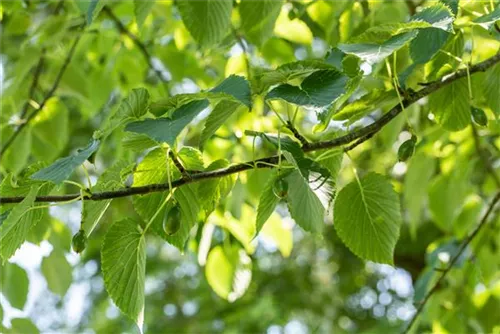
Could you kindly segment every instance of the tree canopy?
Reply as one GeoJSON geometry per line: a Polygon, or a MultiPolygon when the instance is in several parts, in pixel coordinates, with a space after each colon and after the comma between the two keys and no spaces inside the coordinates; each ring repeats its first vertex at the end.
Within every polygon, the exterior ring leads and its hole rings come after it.
{"type": "Polygon", "coordinates": [[[76,332],[114,333],[247,332],[287,333],[500,332],[500,238],[500,4],[498,0],[408,0],[404,1],[340,0],[231,0],[35,1],[22,0],[1,2],[0,231],[2,333],[76,332]]]}

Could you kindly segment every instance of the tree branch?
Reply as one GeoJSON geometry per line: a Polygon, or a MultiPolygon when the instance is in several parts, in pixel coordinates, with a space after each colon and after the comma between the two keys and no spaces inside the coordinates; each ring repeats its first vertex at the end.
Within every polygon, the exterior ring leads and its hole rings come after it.
{"type": "MultiPolygon", "coordinates": [[[[0,161],[2,158],[4,153],[9,147],[17,137],[20,133],[38,113],[42,110],[46,103],[54,94],[57,89],[62,77],[72,58],[77,45],[81,37],[81,32],[75,39],[63,63],[51,88],[42,101],[37,109],[32,112],[28,117],[25,122],[19,125],[15,131],[11,136],[4,144],[0,150],[0,161]]],[[[32,86],[33,88],[36,84],[34,79],[32,86]]],[[[23,111],[22,113],[26,114],[23,107],[23,111]]],[[[36,81],[38,81],[38,77],[36,77],[36,81]]],[[[34,93],[34,87],[33,90],[34,93]]]]}
{"type": "Polygon", "coordinates": [[[482,146],[481,148],[480,138],[475,125],[471,123],[473,137],[476,150],[479,156],[483,162],[487,171],[489,172],[497,186],[500,190],[500,178],[493,167],[489,160],[485,150],[482,146]]]}
{"type": "MultiPolygon", "coordinates": [[[[351,143],[356,140],[357,142],[346,148],[348,150],[353,148],[368,139],[379,131],[402,111],[401,105],[404,105],[405,108],[424,97],[457,80],[467,76],[467,71],[464,69],[458,71],[441,81],[434,82],[417,92],[412,93],[379,119],[373,123],[365,127],[353,131],[343,136],[331,140],[312,143],[303,149],[304,153],[320,150],[343,146],[351,143]]],[[[192,174],[189,179],[184,178],[178,179],[172,182],[172,188],[180,187],[185,184],[196,182],[203,180],[225,176],[256,168],[269,168],[269,164],[276,164],[278,161],[278,155],[262,158],[255,161],[250,161],[237,164],[224,168],[212,171],[208,171],[192,174]]],[[[108,191],[97,193],[84,197],[84,200],[91,200],[95,201],[165,191],[169,190],[169,185],[165,183],[163,184],[154,184],[137,187],[125,188],[113,191],[108,191]]],[[[494,56],[469,68],[471,74],[487,70],[487,69],[500,62],[500,52],[494,56]]],[[[62,202],[77,198],[81,195],[79,194],[73,194],[49,196],[38,196],[35,202],[62,202]]],[[[15,197],[0,197],[0,204],[14,203],[18,203],[23,200],[23,196],[15,197]]]]}
{"type": "Polygon", "coordinates": [[[45,53],[46,51],[44,47],[41,51],[41,55],[39,60],[36,66],[31,85],[29,91],[28,99],[24,104],[20,115],[20,119],[23,120],[27,114],[30,103],[30,101],[34,99],[34,96],[43,65],[45,57],[45,53]]]}
{"type": "Polygon", "coordinates": [[[421,314],[426,304],[430,298],[438,289],[442,282],[459,258],[463,252],[470,243],[477,235],[480,231],[486,224],[490,215],[492,212],[495,206],[500,200],[500,192],[498,192],[493,199],[490,204],[486,212],[482,218],[480,222],[476,228],[462,243],[457,253],[451,260],[447,268],[443,270],[440,276],[436,282],[426,295],[420,304],[415,314],[406,328],[404,333],[408,333],[420,314],[421,314]]]}
{"type": "Polygon", "coordinates": [[[153,57],[152,56],[147,49],[146,45],[136,36],[122,24],[120,20],[113,12],[108,6],[104,6],[102,11],[106,13],[110,19],[114,22],[118,30],[123,34],[129,37],[138,48],[143,55],[150,69],[154,71],[155,75],[163,82],[166,83],[170,82],[163,75],[154,65],[152,62],[153,57]]]}
{"type": "Polygon", "coordinates": [[[408,11],[410,15],[411,16],[412,16],[416,13],[416,9],[417,5],[412,2],[414,1],[410,0],[405,0],[406,6],[407,4],[408,11]]]}
{"type": "Polygon", "coordinates": [[[297,139],[301,142],[303,150],[309,146],[309,143],[307,139],[299,133],[299,132],[294,126],[291,121],[287,121],[286,126],[292,133],[296,139],[297,139]]]}

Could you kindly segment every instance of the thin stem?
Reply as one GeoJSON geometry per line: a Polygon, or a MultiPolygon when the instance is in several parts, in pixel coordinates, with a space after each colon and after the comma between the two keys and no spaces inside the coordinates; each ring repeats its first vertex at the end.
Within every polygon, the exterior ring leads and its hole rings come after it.
{"type": "Polygon", "coordinates": [[[170,199],[172,195],[172,193],[169,193],[163,202],[152,217],[148,222],[144,230],[143,231],[143,236],[147,231],[158,215],[168,202],[170,199]]]}
{"type": "Polygon", "coordinates": [[[271,103],[272,102],[266,101],[266,103],[268,106],[276,115],[283,124],[284,125],[286,126],[287,124],[286,120],[285,122],[284,120],[274,108],[271,103]]]}
{"type": "MultiPolygon", "coordinates": [[[[24,119],[28,111],[28,107],[30,106],[30,101],[34,99],[34,95],[43,66],[45,58],[45,54],[46,50],[44,47],[41,52],[41,55],[37,65],[36,66],[32,82],[30,87],[29,94],[29,98],[28,99],[23,106],[20,116],[21,119],[24,119]]],[[[38,106],[37,109],[39,109],[38,106]]]]}
{"type": "Polygon", "coordinates": [[[411,0],[405,0],[406,6],[407,4],[408,11],[410,15],[411,16],[415,14],[416,12],[417,5],[411,0]]]}
{"type": "Polygon", "coordinates": [[[19,126],[11,136],[9,139],[7,139],[3,146],[0,150],[0,160],[3,158],[4,154],[3,154],[10,146],[17,137],[21,132],[38,114],[42,110],[46,103],[54,94],[58,87],[64,73],[65,73],[66,69],[71,61],[77,45],[82,35],[80,32],[75,39],[65,59],[63,64],[60,69],[53,84],[51,88],[44,98],[40,104],[39,108],[33,111],[28,117],[25,122],[19,125],[19,126]]]}
{"type": "Polygon", "coordinates": [[[299,132],[293,125],[289,120],[286,124],[286,128],[287,128],[291,131],[295,138],[299,140],[301,143],[303,147],[307,147],[309,145],[309,141],[303,136],[299,133],[299,132]]]}
{"type": "Polygon", "coordinates": [[[478,225],[470,235],[464,239],[458,251],[455,255],[451,260],[447,268],[444,269],[436,282],[433,286],[425,296],[423,300],[419,305],[415,314],[412,318],[405,330],[404,333],[409,333],[410,329],[417,319],[422,312],[426,304],[430,298],[438,289],[444,279],[453,267],[471,241],[476,237],[479,232],[486,224],[491,213],[496,205],[500,199],[500,192],[498,192],[493,199],[490,204],[486,212],[478,225]]]}
{"type": "Polygon", "coordinates": [[[296,117],[298,113],[299,107],[300,106],[296,106],[296,108],[291,121],[293,125],[294,124],[295,124],[296,117]]]}
{"type": "Polygon", "coordinates": [[[469,66],[467,64],[466,66],[467,76],[468,86],[469,98],[472,102],[473,98],[473,94],[472,89],[471,78],[469,70],[469,66]]]}
{"type": "MultiPolygon", "coordinates": [[[[189,178],[190,176],[188,172],[184,167],[178,158],[176,154],[173,150],[169,150],[168,155],[172,160],[174,164],[184,178],[189,178]]],[[[168,164],[168,158],[167,160],[167,166],[168,164]]]]}
{"type": "MultiPolygon", "coordinates": [[[[163,75],[160,70],[157,69],[152,62],[153,57],[149,52],[145,44],[136,36],[122,24],[120,20],[113,12],[108,6],[104,6],[102,9],[115,24],[118,30],[123,34],[129,37],[141,52],[147,63],[150,68],[160,80],[165,83],[165,84],[169,82],[163,75]]],[[[168,87],[166,87],[166,88],[168,92],[168,87]]]]}
{"type": "Polygon", "coordinates": [[[475,147],[478,155],[483,162],[487,171],[489,172],[498,188],[500,189],[500,178],[493,167],[489,160],[483,147],[481,147],[480,138],[476,127],[474,123],[472,122],[471,121],[471,125],[474,142],[475,147]]]}
{"type": "Polygon", "coordinates": [[[90,176],[86,167],[82,163],[82,168],[86,177],[88,185],[88,189],[91,189],[92,187],[92,183],[90,177],[90,176]]]}
{"type": "MultiPolygon", "coordinates": [[[[85,196],[84,200],[91,200],[96,201],[164,191],[173,188],[179,187],[183,185],[213,178],[217,178],[233,174],[252,169],[256,166],[260,168],[269,168],[278,162],[278,156],[275,155],[252,161],[235,164],[225,168],[192,174],[190,179],[186,179],[182,178],[172,181],[171,185],[165,184],[151,184],[138,187],[123,188],[117,190],[95,193],[85,196]]],[[[402,106],[398,104],[374,122],[362,128],[356,129],[342,136],[330,140],[315,142],[302,149],[304,153],[344,146],[356,141],[361,142],[370,136],[378,132],[388,123],[402,112],[402,106]]],[[[467,70],[459,70],[445,79],[437,81],[410,95],[404,98],[402,105],[406,107],[459,79],[464,78],[467,74],[467,70]]],[[[500,52],[496,55],[469,68],[469,74],[483,72],[500,62],[500,52]]],[[[79,194],[60,195],[39,196],[34,200],[37,202],[61,202],[73,199],[79,197],[79,194]]],[[[0,197],[0,204],[17,203],[21,202],[25,196],[15,196],[13,197],[0,197]]]]}

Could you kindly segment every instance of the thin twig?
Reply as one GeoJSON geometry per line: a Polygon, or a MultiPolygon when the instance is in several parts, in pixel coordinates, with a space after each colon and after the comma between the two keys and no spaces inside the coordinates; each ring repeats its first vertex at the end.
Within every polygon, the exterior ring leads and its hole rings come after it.
{"type": "Polygon", "coordinates": [[[476,150],[479,156],[483,162],[487,171],[489,172],[497,186],[500,190],[500,178],[493,167],[489,160],[483,147],[481,147],[480,138],[475,125],[471,121],[471,125],[474,142],[476,150]]]}
{"type": "Polygon", "coordinates": [[[189,173],[184,167],[176,155],[171,149],[169,152],[169,155],[177,169],[178,169],[184,179],[188,179],[192,177],[190,175],[189,173]]]}
{"type": "MultiPolygon", "coordinates": [[[[401,104],[397,105],[375,122],[365,127],[353,131],[343,136],[330,140],[311,143],[307,147],[302,149],[305,153],[320,150],[333,148],[347,145],[359,139],[359,144],[379,131],[394,118],[401,113],[402,109],[401,104]]],[[[225,176],[256,168],[269,168],[271,164],[276,164],[280,158],[276,155],[252,161],[236,164],[226,168],[192,174],[190,179],[181,178],[172,182],[172,188],[179,187],[185,184],[196,182],[203,180],[225,176]]],[[[97,193],[85,197],[84,200],[91,200],[95,201],[165,191],[169,189],[168,184],[151,184],[146,186],[126,188],[116,190],[97,193]]],[[[458,71],[441,81],[437,82],[411,94],[402,101],[405,108],[424,97],[453,82],[467,76],[466,69],[458,71]]],[[[500,62],[500,52],[494,56],[482,62],[471,66],[469,70],[471,74],[484,71],[500,62]]],[[[69,194],[65,195],[43,196],[36,197],[35,202],[58,202],[70,200],[78,197],[81,194],[69,194]]],[[[0,204],[15,203],[21,202],[24,198],[22,195],[15,197],[0,197],[0,204]]]]}
{"type": "Polygon", "coordinates": [[[438,289],[444,279],[462,254],[466,248],[470,243],[477,235],[481,229],[485,226],[488,221],[488,219],[495,206],[500,199],[500,192],[495,195],[486,212],[478,225],[470,235],[464,239],[457,253],[451,260],[447,268],[443,270],[440,276],[436,282],[433,286],[428,292],[420,304],[410,322],[404,331],[404,333],[408,333],[420,314],[423,310],[426,304],[430,298],[438,289]]]}
{"type": "Polygon", "coordinates": [[[152,61],[153,57],[149,52],[145,44],[136,36],[122,24],[120,20],[113,12],[108,6],[104,6],[102,10],[103,10],[115,24],[119,31],[123,34],[129,37],[138,48],[143,55],[149,67],[162,82],[166,83],[170,82],[163,76],[162,72],[155,67],[152,61]]]}
{"type": "Polygon", "coordinates": [[[359,2],[361,6],[363,11],[363,15],[364,17],[368,17],[369,16],[371,12],[369,2],[368,4],[368,0],[359,0],[359,2]]]}
{"type": "Polygon", "coordinates": [[[77,45],[81,37],[81,32],[75,39],[63,63],[51,88],[42,101],[36,110],[33,111],[28,117],[25,122],[19,125],[19,126],[11,136],[4,144],[0,150],[0,161],[4,155],[4,153],[9,147],[17,137],[20,133],[30,122],[43,108],[48,100],[52,97],[57,89],[60,82],[66,69],[71,61],[72,58],[77,45]]]}
{"type": "Polygon", "coordinates": [[[412,0],[405,0],[406,6],[407,4],[408,11],[410,15],[411,16],[412,16],[416,13],[416,9],[417,7],[415,3],[414,4],[412,0]]]}
{"type": "Polygon", "coordinates": [[[30,105],[30,100],[34,100],[34,96],[43,65],[46,51],[45,48],[42,48],[40,58],[36,66],[32,82],[30,87],[27,101],[24,104],[20,115],[20,119],[23,120],[27,113],[30,105]]]}
{"type": "Polygon", "coordinates": [[[344,148],[344,152],[347,152],[354,149],[355,148],[359,145],[373,137],[375,134],[376,133],[371,133],[367,135],[361,138],[360,138],[352,144],[344,148]]]}
{"type": "Polygon", "coordinates": [[[60,0],[57,5],[55,9],[54,8],[54,13],[57,14],[58,14],[60,10],[64,8],[64,4],[65,0],[60,0]]]}
{"type": "Polygon", "coordinates": [[[305,137],[301,135],[297,129],[295,128],[291,122],[292,121],[287,121],[286,124],[286,128],[287,128],[291,131],[295,138],[299,140],[301,142],[302,146],[302,148],[306,148],[308,147],[310,143],[309,142],[305,137]]]}

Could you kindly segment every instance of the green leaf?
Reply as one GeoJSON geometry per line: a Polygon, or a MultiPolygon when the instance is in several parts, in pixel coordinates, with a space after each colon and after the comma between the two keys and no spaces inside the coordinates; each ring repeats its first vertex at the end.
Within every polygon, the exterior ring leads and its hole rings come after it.
{"type": "Polygon", "coordinates": [[[252,80],[253,89],[258,93],[266,92],[269,87],[277,84],[286,83],[296,79],[305,77],[317,71],[324,70],[335,70],[335,67],[321,60],[304,60],[281,65],[274,70],[264,70],[256,75],[252,80]]]}
{"type": "Polygon", "coordinates": [[[255,217],[255,209],[249,205],[243,203],[242,202],[238,208],[241,212],[240,216],[236,218],[228,212],[225,213],[218,211],[210,215],[208,222],[221,227],[224,230],[230,233],[244,248],[247,254],[252,254],[255,250],[255,243],[252,242],[256,234],[255,217]]]}
{"type": "Polygon", "coordinates": [[[100,130],[96,131],[93,137],[96,139],[107,136],[116,128],[132,120],[138,119],[147,113],[149,106],[149,102],[150,96],[148,91],[144,88],[139,88],[137,89],[132,89],[132,91],[127,98],[123,99],[119,106],[111,115],[100,130]]]}
{"type": "MultiPolygon", "coordinates": [[[[314,132],[318,132],[325,131],[328,127],[329,124],[332,119],[333,115],[339,111],[339,110],[348,100],[356,91],[362,79],[362,75],[358,75],[349,79],[346,85],[346,92],[335,101],[324,111],[318,113],[318,117],[321,122],[314,127],[314,132]]],[[[360,59],[355,56],[350,55],[343,59],[347,59],[350,57],[355,57],[356,59],[360,59]]],[[[351,105],[351,102],[345,106],[347,107],[351,105]]]]}
{"type": "Polygon", "coordinates": [[[178,153],[178,157],[181,161],[183,165],[187,170],[196,171],[202,171],[205,169],[204,165],[203,156],[201,152],[193,147],[185,146],[178,153]]]}
{"type": "Polygon", "coordinates": [[[281,85],[273,89],[266,95],[266,99],[272,100],[275,99],[281,99],[298,105],[305,106],[323,107],[328,105],[340,96],[345,93],[345,90],[348,78],[340,72],[336,70],[321,70],[309,75],[302,83],[300,87],[287,84],[281,85]]]}
{"type": "Polygon", "coordinates": [[[500,117],[500,100],[498,97],[498,92],[500,92],[500,64],[498,64],[491,68],[486,72],[486,76],[482,86],[483,88],[484,95],[486,98],[486,103],[492,110],[496,116],[496,117],[500,117]]]}
{"type": "Polygon", "coordinates": [[[72,268],[66,259],[63,252],[57,250],[53,250],[49,256],[43,258],[41,266],[41,270],[47,282],[49,290],[63,297],[64,297],[72,282],[72,268]]]}
{"type": "Polygon", "coordinates": [[[131,123],[126,126],[126,131],[144,134],[157,141],[167,143],[171,146],[173,146],[177,137],[186,126],[203,110],[208,107],[208,99],[214,100],[231,101],[250,107],[251,103],[250,88],[247,80],[239,76],[231,75],[213,89],[207,92],[192,94],[182,94],[155,104],[155,108],[165,110],[176,108],[173,112],[170,118],[147,119],[147,120],[131,123]]]}
{"type": "MultiPolygon", "coordinates": [[[[200,211],[201,199],[197,194],[197,190],[196,185],[185,185],[175,189],[174,198],[180,206],[181,214],[181,227],[175,234],[170,236],[166,235],[163,229],[163,221],[169,205],[160,211],[151,226],[154,232],[171,244],[183,251],[190,232],[192,228],[198,221],[198,216],[200,211]]],[[[167,164],[166,153],[163,148],[157,148],[149,153],[137,167],[134,173],[134,186],[139,186],[157,183],[163,183],[167,181],[167,164]]],[[[160,206],[166,199],[168,192],[160,192],[139,196],[135,196],[133,200],[135,210],[144,221],[148,222],[157,211],[160,206]]],[[[194,157],[193,153],[198,152],[191,148],[189,149],[184,149],[179,152],[179,157],[184,157],[185,167],[189,169],[195,169],[201,167],[203,163],[202,161],[195,161],[202,157],[194,157]]],[[[176,167],[169,160],[171,171],[176,167]]],[[[214,179],[214,181],[220,181],[220,179],[214,179]]]]}
{"type": "MultiPolygon", "coordinates": [[[[411,22],[399,23],[387,23],[375,26],[370,28],[366,30],[362,33],[350,39],[348,43],[372,43],[381,44],[394,37],[398,35],[402,35],[407,33],[418,32],[418,29],[427,28],[433,27],[430,23],[423,21],[409,21],[411,22]]],[[[341,47],[338,48],[343,51],[341,47]]]]}
{"type": "Polygon", "coordinates": [[[356,77],[360,72],[360,58],[354,55],[345,55],[342,60],[342,66],[343,72],[351,78],[356,77]]]}
{"type": "Polygon", "coordinates": [[[196,191],[196,187],[193,185],[185,185],[176,189],[174,197],[180,207],[181,215],[181,227],[174,235],[168,236],[163,236],[165,240],[183,252],[187,240],[188,240],[191,229],[198,223],[198,215],[200,210],[200,206],[196,191]]]}
{"type": "Polygon", "coordinates": [[[62,153],[68,142],[69,138],[69,112],[64,103],[57,98],[54,97],[49,99],[43,108],[32,121],[32,149],[33,153],[37,158],[39,160],[51,162],[62,153]]]}
{"type": "Polygon", "coordinates": [[[339,44],[338,48],[345,53],[349,54],[353,54],[357,56],[368,63],[373,64],[381,61],[404,46],[418,35],[418,30],[413,30],[408,32],[396,35],[380,43],[367,42],[346,44],[339,44]]]}
{"type": "Polygon", "coordinates": [[[134,0],[134,12],[136,20],[137,23],[139,27],[142,26],[145,20],[146,19],[155,3],[155,0],[134,0]]]}
{"type": "Polygon", "coordinates": [[[421,31],[410,43],[410,54],[412,59],[415,64],[422,64],[428,62],[446,43],[450,35],[449,33],[441,29],[435,28],[430,28],[421,31]]]}
{"type": "Polygon", "coordinates": [[[150,137],[150,138],[159,142],[165,142],[172,146],[174,146],[177,137],[186,126],[203,110],[208,107],[208,101],[204,100],[194,101],[184,105],[174,111],[171,118],[167,118],[147,119],[142,121],[134,122],[128,124],[124,130],[141,134],[145,134],[150,137]]]}
{"type": "Polygon", "coordinates": [[[38,221],[34,219],[36,210],[28,210],[33,207],[35,198],[41,186],[33,186],[23,200],[12,209],[9,214],[0,227],[0,254],[4,262],[11,257],[26,239],[30,228],[38,221]]]}
{"type": "Polygon", "coordinates": [[[348,124],[351,124],[367,115],[377,109],[393,103],[397,103],[397,93],[393,90],[383,90],[375,89],[364,95],[358,99],[347,104],[333,115],[333,120],[349,120],[348,124]]]}
{"type": "MultiPolygon", "coordinates": [[[[199,201],[207,216],[213,211],[221,198],[224,198],[229,195],[234,185],[235,179],[234,175],[230,175],[219,178],[206,180],[199,182],[198,186],[197,195],[199,201]]],[[[223,159],[212,162],[206,169],[206,171],[210,171],[228,167],[230,165],[229,161],[223,159]]]]}
{"type": "Polygon", "coordinates": [[[146,251],[144,235],[140,229],[139,225],[133,219],[126,219],[117,222],[112,225],[105,236],[101,251],[102,263],[102,270],[105,286],[111,298],[121,311],[135,321],[141,329],[144,319],[144,299],[146,259],[146,251]]]}
{"type": "Polygon", "coordinates": [[[219,93],[223,93],[231,96],[237,101],[248,107],[251,107],[251,96],[250,85],[248,81],[244,77],[235,75],[231,75],[225,79],[218,85],[209,92],[215,94],[219,93]]]}
{"type": "Polygon", "coordinates": [[[154,147],[159,146],[159,143],[155,141],[146,135],[137,133],[129,132],[125,132],[122,141],[123,148],[126,150],[139,151],[143,151],[154,147]]]}
{"type": "Polygon", "coordinates": [[[208,100],[215,104],[221,101],[230,101],[250,107],[251,107],[251,94],[249,82],[244,77],[235,75],[230,75],[215,87],[208,91],[204,91],[190,94],[178,94],[167,99],[161,100],[152,104],[152,108],[156,115],[162,115],[171,110],[174,110],[194,101],[204,100],[208,100]]]}
{"type": "Polygon", "coordinates": [[[399,235],[401,221],[399,197],[385,177],[371,172],[361,179],[351,182],[340,191],[335,201],[334,212],[334,225],[338,235],[345,245],[355,254],[361,258],[379,263],[393,264],[393,254],[399,235]]]}
{"type": "Polygon", "coordinates": [[[92,139],[89,144],[85,148],[80,150],[74,155],[62,158],[59,159],[52,164],[48,167],[41,170],[33,174],[31,178],[35,180],[39,180],[50,181],[56,184],[58,184],[69,178],[75,169],[85,162],[99,147],[100,141],[98,140],[92,139]]]}
{"type": "Polygon", "coordinates": [[[63,223],[57,220],[53,219],[51,223],[51,230],[49,238],[49,242],[53,245],[55,249],[63,250],[64,251],[69,252],[71,248],[71,244],[72,234],[70,229],[63,223]]]}
{"type": "Polygon", "coordinates": [[[439,0],[443,3],[449,7],[453,14],[454,15],[456,16],[458,12],[459,2],[459,0],[439,0]]]}
{"type": "Polygon", "coordinates": [[[481,218],[481,211],[483,207],[484,203],[480,196],[472,193],[466,200],[460,213],[452,224],[454,234],[459,240],[466,237],[481,218]]]}
{"type": "Polygon", "coordinates": [[[90,0],[89,4],[87,1],[87,10],[86,21],[89,26],[93,21],[93,20],[97,18],[99,14],[105,5],[106,4],[106,0],[90,0]]]}
{"type": "Polygon", "coordinates": [[[230,30],[231,14],[233,4],[232,0],[200,0],[196,1],[184,0],[179,0],[176,3],[184,23],[187,29],[196,41],[203,46],[210,46],[219,43],[230,30]]]}
{"type": "Polygon", "coordinates": [[[412,16],[411,21],[416,22],[424,21],[430,23],[433,28],[437,28],[449,32],[453,32],[453,26],[454,16],[449,7],[441,3],[437,3],[437,4],[423,9],[419,12],[412,16]]]}
{"type": "Polygon", "coordinates": [[[291,185],[288,192],[287,200],[289,209],[291,216],[300,227],[307,231],[314,232],[321,232],[323,228],[325,211],[324,207],[320,200],[310,187],[307,180],[301,175],[299,171],[293,171],[287,178],[288,183],[291,185]]]}
{"type": "Polygon", "coordinates": [[[416,38],[411,41],[410,46],[410,55],[415,64],[422,64],[428,62],[446,43],[450,34],[448,33],[453,31],[453,22],[454,18],[453,14],[446,5],[439,3],[438,4],[424,9],[412,17],[412,21],[420,21],[422,20],[431,24],[433,28],[423,29],[421,30],[416,38]]]}
{"type": "Polygon", "coordinates": [[[431,157],[423,153],[417,153],[411,160],[408,166],[404,181],[403,192],[404,204],[406,209],[412,237],[416,237],[416,232],[417,228],[421,222],[422,212],[425,206],[425,200],[427,196],[428,187],[430,183],[431,178],[434,174],[435,170],[435,160],[431,157]]]}
{"type": "Polygon", "coordinates": [[[434,179],[429,190],[429,208],[435,224],[442,230],[448,232],[452,230],[452,225],[455,219],[460,213],[460,211],[469,191],[468,182],[471,165],[467,165],[467,162],[462,162],[456,166],[449,174],[441,174],[434,179]]]}
{"type": "MultiPolygon", "coordinates": [[[[133,176],[133,185],[134,187],[157,183],[162,183],[167,181],[167,158],[166,151],[163,147],[159,147],[149,152],[144,158],[137,166],[134,171],[133,176]]],[[[171,171],[175,169],[174,165],[170,162],[170,169],[171,171]]]]}
{"type": "Polygon", "coordinates": [[[324,155],[325,158],[318,161],[320,165],[328,169],[331,179],[335,184],[338,177],[342,164],[344,153],[343,149],[335,148],[327,151],[321,152],[324,154],[316,154],[316,158],[324,155]]]}
{"type": "Polygon", "coordinates": [[[283,2],[282,0],[264,0],[260,1],[246,0],[242,0],[239,5],[239,11],[241,19],[241,28],[245,34],[245,36],[252,44],[261,45],[272,36],[276,20],[280,12],[283,2]]]}
{"type": "Polygon", "coordinates": [[[1,268],[1,282],[0,286],[2,293],[8,301],[11,306],[17,309],[22,310],[26,304],[29,288],[29,281],[28,276],[25,270],[16,264],[12,263],[5,263],[1,268]]]}
{"type": "Polygon", "coordinates": [[[45,240],[50,236],[51,222],[51,218],[47,207],[42,209],[37,209],[39,218],[37,223],[33,225],[30,229],[28,234],[26,238],[26,241],[30,242],[39,246],[41,242],[45,240]]]}
{"type": "Polygon", "coordinates": [[[464,35],[461,31],[457,31],[456,33],[449,38],[447,42],[442,49],[442,50],[446,52],[440,52],[436,53],[429,63],[426,66],[426,72],[428,72],[425,80],[431,81],[439,79],[442,76],[455,70],[456,66],[460,63],[455,59],[447,54],[448,53],[454,56],[458,57],[462,57],[464,49],[465,42],[464,35]]]}
{"type": "Polygon", "coordinates": [[[261,194],[257,210],[256,225],[256,233],[258,234],[266,222],[271,216],[280,200],[274,193],[273,188],[277,178],[278,173],[274,170],[267,182],[265,187],[261,194]]]}
{"type": "Polygon", "coordinates": [[[500,20],[500,6],[497,6],[493,11],[487,14],[473,20],[473,22],[482,26],[488,29],[497,21],[500,20]]]}
{"type": "MultiPolygon", "coordinates": [[[[15,174],[19,173],[25,166],[29,158],[32,144],[32,137],[31,130],[28,128],[20,132],[16,139],[15,138],[11,145],[5,152],[2,152],[2,168],[5,168],[6,170],[15,174]]],[[[0,140],[3,144],[13,133],[13,127],[9,125],[3,125],[0,130],[0,140]]]]}
{"type": "Polygon", "coordinates": [[[290,255],[293,247],[293,235],[291,226],[281,219],[277,213],[273,213],[261,229],[260,236],[275,243],[284,258],[291,256],[290,255]]]}
{"type": "Polygon", "coordinates": [[[4,212],[0,214],[0,226],[2,225],[3,221],[7,218],[10,213],[11,210],[8,210],[4,211],[4,212]]]}
{"type": "Polygon", "coordinates": [[[24,318],[16,318],[11,320],[11,327],[12,333],[33,334],[38,334],[40,333],[38,329],[33,323],[30,319],[24,318]]]}
{"type": "Polygon", "coordinates": [[[246,255],[244,251],[236,246],[223,248],[220,245],[211,250],[208,256],[206,264],[205,272],[208,282],[216,294],[230,302],[234,302],[244,294],[250,285],[252,273],[251,269],[252,265],[251,259],[246,255]]]}
{"type": "Polygon", "coordinates": [[[449,131],[458,131],[463,129],[471,123],[469,97],[467,78],[462,78],[464,79],[457,80],[446,86],[440,89],[436,92],[430,95],[429,100],[429,111],[435,115],[436,122],[449,131]]]}
{"type": "Polygon", "coordinates": [[[205,125],[201,134],[200,143],[200,147],[203,147],[205,143],[211,136],[215,134],[218,128],[225,123],[232,114],[239,110],[239,104],[232,101],[220,101],[217,105],[212,111],[206,120],[205,125]]]}

